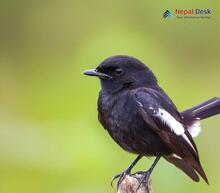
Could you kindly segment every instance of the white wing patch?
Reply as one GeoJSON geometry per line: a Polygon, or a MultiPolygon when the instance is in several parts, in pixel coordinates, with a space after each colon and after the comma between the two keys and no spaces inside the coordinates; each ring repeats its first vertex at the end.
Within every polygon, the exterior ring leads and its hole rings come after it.
{"type": "Polygon", "coordinates": [[[179,159],[183,159],[181,157],[176,154],[172,153],[174,154],[172,154],[169,156],[179,159]]]}
{"type": "Polygon", "coordinates": [[[176,120],[172,115],[163,109],[159,108],[157,112],[156,110],[155,116],[157,117],[164,123],[177,135],[183,135],[185,131],[185,130],[181,123],[176,120]]]}
{"type": "Polygon", "coordinates": [[[197,137],[200,133],[201,131],[201,127],[200,120],[199,119],[195,121],[192,125],[187,128],[189,132],[193,138],[197,137]]]}
{"type": "MultiPolygon", "coordinates": [[[[185,133],[185,129],[182,124],[175,119],[170,113],[165,110],[160,108],[156,109],[152,107],[149,107],[149,111],[150,109],[153,113],[153,117],[154,116],[161,120],[162,122],[163,123],[169,127],[175,134],[179,136],[181,135],[186,142],[190,145],[195,152],[196,152],[195,148],[194,147],[188,138],[185,133]]],[[[137,100],[138,105],[142,108],[143,108],[143,104],[139,101],[137,100]]],[[[195,124],[194,127],[195,129],[195,124]]]]}
{"type": "Polygon", "coordinates": [[[159,118],[162,122],[168,126],[171,130],[172,131],[177,135],[181,135],[187,143],[191,146],[194,151],[196,151],[195,149],[188,138],[185,133],[185,130],[182,124],[175,119],[170,113],[163,109],[159,108],[158,110],[154,111],[155,113],[154,115],[159,118]]]}

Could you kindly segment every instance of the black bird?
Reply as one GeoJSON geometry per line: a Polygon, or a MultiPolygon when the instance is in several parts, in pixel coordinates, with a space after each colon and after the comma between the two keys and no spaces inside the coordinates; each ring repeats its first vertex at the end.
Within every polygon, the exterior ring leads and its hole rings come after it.
{"type": "Polygon", "coordinates": [[[138,161],[144,156],[157,156],[150,169],[145,172],[140,184],[146,179],[148,179],[153,169],[161,157],[165,158],[169,162],[170,162],[180,169],[194,181],[199,181],[198,173],[208,184],[208,180],[200,162],[197,148],[193,140],[200,132],[200,120],[202,120],[220,113],[220,98],[213,98],[196,106],[182,112],[179,112],[174,104],[164,91],[159,86],[156,78],[151,70],[138,59],[128,56],[111,56],[105,60],[95,69],[83,71],[85,75],[100,77],[101,85],[101,90],[99,94],[98,105],[98,117],[100,122],[117,144],[127,151],[138,155],[134,161],[125,171],[120,174],[116,175],[113,179],[119,178],[117,185],[119,185],[127,174],[130,174],[131,170],[138,161]]]}

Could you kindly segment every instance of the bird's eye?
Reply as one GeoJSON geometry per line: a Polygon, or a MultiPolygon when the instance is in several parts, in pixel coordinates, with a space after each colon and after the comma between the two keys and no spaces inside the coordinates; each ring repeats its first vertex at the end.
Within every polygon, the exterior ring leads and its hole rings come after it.
{"type": "Polygon", "coordinates": [[[116,70],[114,71],[116,75],[121,75],[123,72],[124,71],[120,68],[116,68],[118,69],[114,69],[116,70]]]}

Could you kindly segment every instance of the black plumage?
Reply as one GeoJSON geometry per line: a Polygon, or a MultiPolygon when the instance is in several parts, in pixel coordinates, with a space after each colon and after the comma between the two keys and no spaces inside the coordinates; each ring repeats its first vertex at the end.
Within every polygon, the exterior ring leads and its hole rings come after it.
{"type": "Polygon", "coordinates": [[[208,180],[200,162],[197,148],[192,137],[194,132],[196,136],[199,130],[198,121],[220,113],[220,98],[215,98],[211,99],[201,104],[183,112],[179,112],[174,104],[164,91],[160,88],[154,75],[150,69],[140,61],[132,57],[126,56],[113,56],[105,60],[94,70],[87,70],[83,74],[99,77],[101,82],[101,90],[99,94],[98,104],[99,120],[103,126],[118,145],[128,152],[134,153],[139,155],[129,168],[115,177],[120,177],[118,184],[121,182],[126,173],[130,173],[131,169],[142,156],[156,156],[157,158],[153,166],[145,173],[148,178],[150,174],[160,157],[164,157],[165,159],[173,164],[184,172],[195,181],[199,181],[198,173],[208,184],[208,180]]]}

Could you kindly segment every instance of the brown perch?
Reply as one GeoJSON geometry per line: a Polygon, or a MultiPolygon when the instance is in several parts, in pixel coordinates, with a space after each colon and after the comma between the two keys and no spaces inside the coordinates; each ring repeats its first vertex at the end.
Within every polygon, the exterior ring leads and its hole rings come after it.
{"type": "Polygon", "coordinates": [[[150,178],[148,181],[149,182],[143,182],[139,189],[137,191],[137,188],[141,179],[143,175],[141,174],[130,174],[132,175],[127,175],[121,183],[118,188],[117,193],[153,193],[152,189],[151,180],[150,178]]]}

